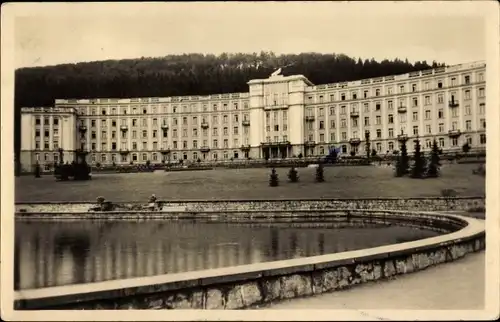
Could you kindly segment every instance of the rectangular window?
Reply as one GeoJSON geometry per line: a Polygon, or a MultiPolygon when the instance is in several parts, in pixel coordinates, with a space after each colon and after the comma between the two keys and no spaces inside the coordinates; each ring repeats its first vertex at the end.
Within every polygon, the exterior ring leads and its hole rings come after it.
{"type": "Polygon", "coordinates": [[[428,120],[431,118],[431,112],[430,110],[426,110],[425,113],[425,119],[428,120]]]}

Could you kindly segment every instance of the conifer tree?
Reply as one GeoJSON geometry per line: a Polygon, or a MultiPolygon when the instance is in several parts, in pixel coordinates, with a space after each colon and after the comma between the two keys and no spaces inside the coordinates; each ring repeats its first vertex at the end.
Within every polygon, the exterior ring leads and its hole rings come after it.
{"type": "Polygon", "coordinates": [[[34,174],[35,178],[40,178],[41,176],[41,169],[40,165],[37,160],[35,165],[35,169],[34,174]]]}
{"type": "Polygon", "coordinates": [[[365,147],[366,151],[366,155],[367,159],[370,159],[370,151],[371,153],[370,146],[371,146],[370,141],[370,133],[371,132],[367,131],[365,133],[365,142],[366,146],[365,147]]]}
{"type": "Polygon", "coordinates": [[[409,159],[408,157],[406,144],[407,140],[405,139],[401,139],[401,145],[399,157],[398,157],[396,165],[396,177],[401,177],[407,174],[408,174],[409,164],[409,159]]]}
{"type": "Polygon", "coordinates": [[[275,168],[272,168],[270,178],[269,184],[270,186],[275,187],[279,185],[278,175],[277,174],[275,168]]]}
{"type": "Polygon", "coordinates": [[[288,177],[291,183],[292,182],[298,182],[299,180],[298,173],[294,166],[289,170],[288,177]]]}
{"type": "Polygon", "coordinates": [[[316,169],[316,182],[324,182],[324,176],[323,165],[320,163],[319,163],[317,168],[316,169]]]}
{"type": "Polygon", "coordinates": [[[435,141],[434,139],[431,154],[428,167],[427,170],[427,177],[438,177],[440,173],[440,168],[441,164],[440,163],[439,150],[436,139],[435,141]]]}
{"type": "Polygon", "coordinates": [[[417,138],[415,142],[414,163],[413,164],[410,175],[413,178],[423,178],[425,173],[425,160],[423,155],[421,151],[420,140],[417,138]]]}

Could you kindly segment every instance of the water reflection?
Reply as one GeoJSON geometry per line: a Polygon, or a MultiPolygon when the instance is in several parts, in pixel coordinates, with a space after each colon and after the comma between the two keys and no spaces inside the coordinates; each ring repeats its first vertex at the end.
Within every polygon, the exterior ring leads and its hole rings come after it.
{"type": "Polygon", "coordinates": [[[332,228],[315,228],[286,224],[250,225],[244,224],[201,223],[145,221],[141,222],[16,222],[15,267],[15,289],[27,289],[81,283],[97,282],[107,280],[172,273],[239,265],[268,261],[326,254],[371,247],[435,236],[436,232],[397,226],[369,225],[362,227],[332,228]]]}

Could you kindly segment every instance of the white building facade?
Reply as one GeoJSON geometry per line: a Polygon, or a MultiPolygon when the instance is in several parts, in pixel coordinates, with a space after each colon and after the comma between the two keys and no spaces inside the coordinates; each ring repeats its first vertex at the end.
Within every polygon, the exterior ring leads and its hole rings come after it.
{"type": "Polygon", "coordinates": [[[57,99],[53,108],[23,108],[21,114],[21,165],[23,171],[30,171],[37,161],[46,168],[59,161],[59,148],[63,149],[64,161],[73,161],[77,150],[88,151],[88,162],[94,164],[123,164],[185,160],[190,161],[226,161],[237,159],[286,158],[300,156],[325,156],[332,147],[340,148],[343,154],[365,154],[365,132],[370,132],[370,147],[382,155],[399,149],[398,136],[419,137],[424,151],[430,150],[434,138],[443,151],[459,151],[466,142],[473,149],[486,149],[485,62],[477,62],[411,73],[340,83],[314,85],[303,75],[286,76],[274,75],[266,79],[248,81],[250,92],[180,97],[116,99],[57,99]]]}

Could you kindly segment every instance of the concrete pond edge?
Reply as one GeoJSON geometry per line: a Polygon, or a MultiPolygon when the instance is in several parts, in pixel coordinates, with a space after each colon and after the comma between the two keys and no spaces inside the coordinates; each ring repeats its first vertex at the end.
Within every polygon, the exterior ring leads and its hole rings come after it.
{"type": "MultiPolygon", "coordinates": [[[[15,291],[14,309],[21,310],[53,309],[57,310],[78,309],[244,309],[288,299],[315,295],[344,289],[367,282],[386,279],[401,274],[416,272],[432,266],[456,260],[470,253],[485,250],[485,229],[484,220],[453,214],[430,211],[358,210],[352,212],[325,210],[322,217],[354,216],[368,221],[387,218],[408,222],[416,226],[433,226],[448,227],[448,233],[434,237],[414,241],[340,253],[269,262],[206,270],[73,285],[15,291]]],[[[248,222],[253,221],[251,215],[257,215],[259,211],[233,211],[233,219],[246,218],[248,222]]],[[[296,214],[291,211],[282,211],[282,220],[307,217],[307,210],[296,214]]],[[[183,213],[192,219],[215,215],[209,212],[201,213],[183,213]]],[[[213,220],[225,220],[229,217],[225,215],[213,220]]],[[[280,219],[279,211],[273,210],[277,215],[271,218],[280,219]]],[[[265,219],[267,214],[262,214],[261,218],[265,219]]],[[[58,214],[45,213],[50,216],[58,214]]]]}

